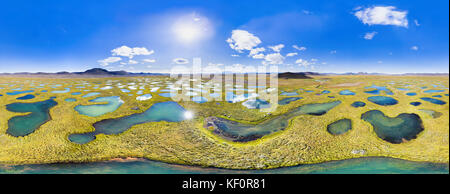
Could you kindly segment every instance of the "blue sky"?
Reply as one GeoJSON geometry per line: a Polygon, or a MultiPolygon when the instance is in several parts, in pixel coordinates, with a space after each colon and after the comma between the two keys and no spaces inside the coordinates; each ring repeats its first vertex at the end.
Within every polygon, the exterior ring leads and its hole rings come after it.
{"type": "Polygon", "coordinates": [[[416,72],[449,72],[449,2],[445,0],[439,1],[375,1],[371,0],[311,1],[285,0],[281,1],[264,0],[217,0],[117,1],[113,0],[103,1],[51,1],[47,0],[35,1],[16,0],[1,3],[0,12],[0,72],[32,72],[83,71],[89,68],[99,67],[111,70],[124,70],[138,72],[165,72],[175,65],[191,65],[193,57],[200,57],[204,65],[220,67],[229,66],[239,67],[246,66],[277,65],[281,71],[352,72],[370,72],[393,73],[416,72]]]}

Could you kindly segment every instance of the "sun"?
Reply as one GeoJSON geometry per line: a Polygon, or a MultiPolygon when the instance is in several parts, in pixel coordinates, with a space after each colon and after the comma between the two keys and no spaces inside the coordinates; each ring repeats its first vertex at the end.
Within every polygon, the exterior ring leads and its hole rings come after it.
{"type": "Polygon", "coordinates": [[[191,44],[210,37],[212,34],[212,28],[208,18],[194,14],[188,14],[190,15],[180,16],[175,22],[172,27],[172,31],[177,40],[182,43],[187,44],[191,44]]]}

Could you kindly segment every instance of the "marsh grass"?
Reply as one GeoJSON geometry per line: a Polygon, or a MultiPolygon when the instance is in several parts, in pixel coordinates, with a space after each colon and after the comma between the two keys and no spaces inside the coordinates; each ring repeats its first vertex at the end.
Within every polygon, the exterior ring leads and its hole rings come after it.
{"type": "MultiPolygon", "coordinates": [[[[418,101],[422,97],[430,97],[436,94],[427,94],[422,92],[421,86],[432,88],[431,84],[440,83],[448,88],[449,82],[448,77],[376,76],[317,76],[310,80],[279,79],[279,91],[291,91],[301,89],[298,96],[304,98],[279,107],[271,115],[254,109],[247,109],[239,103],[211,102],[200,104],[193,102],[179,102],[184,108],[195,113],[194,119],[178,123],[154,122],[136,125],[121,134],[113,135],[98,135],[96,140],[83,145],[70,142],[67,137],[71,134],[95,131],[92,124],[104,119],[120,117],[146,111],[152,104],[171,100],[151,92],[153,98],[146,101],[136,101],[137,89],[125,94],[115,84],[139,83],[149,78],[149,82],[168,79],[163,77],[111,78],[77,78],[69,79],[25,78],[0,78],[1,89],[0,104],[0,164],[70,163],[102,161],[120,157],[141,157],[171,163],[241,169],[254,169],[271,168],[371,156],[385,156],[410,160],[449,163],[449,96],[444,96],[440,99],[448,103],[442,106],[426,102],[419,106],[411,106],[409,102],[418,101]],[[339,100],[343,103],[321,116],[301,115],[290,120],[287,129],[265,136],[260,139],[244,143],[238,143],[224,140],[203,127],[205,117],[216,116],[240,122],[257,124],[262,121],[281,114],[305,104],[329,102],[339,100]],[[43,125],[33,133],[24,137],[13,137],[6,134],[9,118],[27,113],[14,113],[6,110],[5,105],[16,102],[17,96],[4,95],[7,91],[19,87],[25,90],[31,82],[47,84],[41,88],[36,89],[35,93],[40,93],[35,99],[19,101],[24,102],[44,101],[55,95],[58,105],[50,109],[51,120],[43,125]],[[419,134],[417,138],[400,144],[392,144],[377,137],[370,124],[360,119],[361,114],[370,110],[381,110],[386,116],[395,117],[402,113],[415,113],[422,118],[425,130],[419,134]],[[115,111],[98,117],[91,117],[79,114],[73,108],[79,104],[94,104],[88,100],[106,96],[119,96],[125,103],[115,111]],[[390,96],[398,100],[398,104],[391,106],[380,106],[368,101],[365,87],[373,84],[386,87],[395,93],[390,96]],[[327,133],[327,125],[341,119],[352,119],[352,129],[338,137],[327,133]],[[430,109],[443,113],[441,117],[435,119],[418,109],[430,109]],[[82,98],[83,95],[71,95],[72,91],[85,94],[94,91],[102,94],[89,98],[82,98]],[[62,89],[70,86],[71,92],[60,94],[54,94],[49,91],[62,89]],[[346,88],[357,94],[353,96],[344,96],[337,94],[346,88]],[[367,103],[365,107],[355,108],[350,105],[357,100],[367,103]],[[106,90],[93,89],[104,87],[110,79],[114,89],[106,90]],[[412,85],[409,91],[398,91],[395,87],[404,87],[404,83],[412,85]],[[84,82],[90,83],[84,88],[74,88],[84,82]],[[65,98],[76,98],[76,102],[65,102],[65,98]],[[330,90],[329,94],[315,95],[324,90],[330,90]],[[417,96],[407,96],[406,92],[416,92],[417,96]],[[62,84],[57,88],[50,87],[57,84],[62,84]],[[358,83],[349,86],[344,86],[348,83],[358,83]],[[303,90],[315,90],[309,93],[303,90]],[[336,97],[330,100],[329,95],[336,97]],[[392,81],[396,83],[387,84],[392,81]]],[[[143,92],[148,94],[149,88],[148,84],[143,92]]],[[[449,93],[447,88],[444,93],[449,93]]]]}

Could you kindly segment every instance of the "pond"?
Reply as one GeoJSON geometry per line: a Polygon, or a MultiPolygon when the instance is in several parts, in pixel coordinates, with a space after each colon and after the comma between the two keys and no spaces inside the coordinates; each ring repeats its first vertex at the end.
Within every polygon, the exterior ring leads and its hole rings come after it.
{"type": "Polygon", "coordinates": [[[67,102],[76,102],[77,100],[73,98],[68,98],[64,100],[67,102]]]}
{"type": "Polygon", "coordinates": [[[327,126],[327,130],[330,134],[335,135],[339,135],[343,134],[352,129],[352,124],[350,119],[343,119],[336,121],[332,123],[327,126]]]}
{"type": "Polygon", "coordinates": [[[65,88],[65,90],[55,91],[50,92],[53,93],[58,93],[56,94],[66,93],[70,92],[70,88],[65,88]]]}
{"type": "Polygon", "coordinates": [[[425,93],[438,93],[446,91],[444,90],[440,90],[430,89],[432,90],[427,90],[423,92],[425,93]]]}
{"type": "Polygon", "coordinates": [[[26,95],[21,97],[15,98],[18,100],[26,100],[33,99],[36,97],[34,95],[28,94],[30,95],[26,95]]]}
{"type": "Polygon", "coordinates": [[[379,105],[386,106],[394,105],[398,103],[399,102],[395,99],[391,97],[383,96],[372,96],[367,98],[369,101],[379,105]]]}
{"type": "Polygon", "coordinates": [[[351,106],[355,107],[356,108],[363,107],[367,104],[365,103],[360,101],[356,101],[352,103],[351,106]]]}
{"type": "Polygon", "coordinates": [[[278,104],[281,105],[286,105],[294,101],[296,101],[302,99],[302,97],[290,97],[286,98],[279,100],[278,104]]]}
{"type": "Polygon", "coordinates": [[[433,103],[434,104],[440,105],[444,105],[447,103],[441,100],[432,98],[424,97],[423,98],[419,98],[422,100],[433,103]]]}
{"type": "Polygon", "coordinates": [[[94,96],[99,95],[102,93],[96,92],[92,92],[87,94],[81,97],[85,98],[91,97],[94,96]]]}
{"type": "Polygon", "coordinates": [[[151,122],[167,121],[168,122],[179,122],[185,120],[185,116],[186,110],[181,106],[178,103],[169,101],[170,102],[165,102],[157,103],[153,105],[148,109],[142,113],[133,114],[128,116],[121,117],[112,119],[108,119],[97,122],[93,124],[95,131],[86,133],[78,134],[73,134],[69,135],[69,140],[75,143],[82,144],[87,143],[95,139],[95,136],[99,134],[111,135],[112,134],[119,134],[127,130],[135,125],[151,122]]]}
{"type": "MultiPolygon", "coordinates": [[[[376,89],[368,92],[373,92],[371,93],[377,95],[380,94],[381,91],[384,91],[385,93],[385,94],[389,95],[393,95],[393,92],[390,90],[386,88],[388,87],[383,86],[371,85],[373,86],[365,87],[365,89],[373,89],[371,88],[376,89]]],[[[366,93],[368,93],[367,91],[366,93]]]]}
{"type": "Polygon", "coordinates": [[[50,164],[21,165],[15,166],[0,167],[0,174],[266,174],[359,174],[449,174],[449,164],[422,162],[416,162],[398,159],[383,157],[365,157],[345,160],[333,161],[315,164],[309,164],[265,170],[234,170],[218,168],[205,168],[201,167],[172,164],[142,159],[134,161],[122,162],[118,161],[96,162],[92,163],[50,164]]]}
{"type": "Polygon", "coordinates": [[[244,102],[242,105],[249,109],[259,109],[270,108],[270,103],[264,100],[258,99],[251,99],[244,102]]]}
{"type": "Polygon", "coordinates": [[[110,97],[99,97],[89,101],[90,102],[108,102],[105,104],[83,105],[79,105],[75,107],[75,110],[79,113],[83,115],[94,117],[100,116],[105,114],[108,113],[113,112],[119,108],[124,102],[117,96],[114,96],[110,97]]]}
{"type": "Polygon", "coordinates": [[[382,112],[378,110],[372,110],[362,114],[361,118],[365,121],[369,122],[373,127],[373,129],[379,138],[391,143],[397,144],[417,138],[417,135],[424,130],[423,124],[421,118],[416,114],[403,113],[397,116],[392,118],[387,116],[382,112]]]}
{"type": "Polygon", "coordinates": [[[8,92],[5,94],[10,95],[17,95],[27,93],[31,93],[35,91],[33,90],[26,90],[22,91],[18,91],[8,92]]]}
{"type": "Polygon", "coordinates": [[[300,95],[296,92],[283,92],[279,95],[286,96],[295,96],[300,95]]]}
{"type": "Polygon", "coordinates": [[[410,93],[406,93],[406,95],[411,96],[416,96],[418,94],[414,92],[408,92],[410,93]]]}
{"type": "Polygon", "coordinates": [[[422,104],[421,102],[411,102],[410,104],[414,106],[418,106],[422,104]]]}
{"type": "Polygon", "coordinates": [[[52,99],[47,100],[39,102],[29,103],[15,103],[6,105],[6,108],[8,111],[20,113],[30,113],[25,115],[17,116],[12,117],[8,122],[8,128],[6,133],[12,136],[17,137],[26,136],[32,133],[36,130],[42,125],[52,119],[51,118],[49,112],[51,108],[57,105],[57,102],[52,99]]]}
{"type": "Polygon", "coordinates": [[[341,95],[355,95],[355,92],[353,92],[349,90],[343,90],[338,93],[341,95]]]}
{"type": "Polygon", "coordinates": [[[246,142],[255,140],[269,134],[283,130],[287,127],[291,118],[301,115],[312,115],[319,116],[324,114],[341,103],[341,101],[334,101],[327,103],[309,104],[298,107],[284,114],[273,117],[267,120],[263,121],[258,124],[252,124],[242,123],[218,117],[209,117],[205,119],[205,128],[213,131],[217,135],[223,138],[231,141],[240,142],[246,142]]]}

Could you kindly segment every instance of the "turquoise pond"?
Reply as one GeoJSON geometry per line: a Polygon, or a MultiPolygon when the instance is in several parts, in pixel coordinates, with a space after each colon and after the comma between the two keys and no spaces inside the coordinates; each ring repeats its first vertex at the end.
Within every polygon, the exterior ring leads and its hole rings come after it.
{"type": "Polygon", "coordinates": [[[419,98],[422,100],[433,103],[434,104],[440,105],[444,105],[447,103],[441,100],[432,98],[424,97],[423,98],[419,98]]]}
{"type": "Polygon", "coordinates": [[[285,98],[278,101],[278,104],[281,105],[286,105],[294,101],[296,101],[302,99],[302,97],[287,97],[289,98],[285,98]]]}
{"type": "Polygon", "coordinates": [[[112,134],[119,134],[127,130],[135,125],[140,124],[151,122],[167,121],[168,122],[179,122],[185,120],[185,109],[176,102],[161,102],[153,105],[143,113],[139,113],[117,118],[112,119],[108,119],[97,122],[93,124],[95,131],[86,133],[77,134],[73,134],[69,135],[69,140],[76,143],[81,144],[87,143],[95,139],[95,136],[99,134],[111,135],[112,134]]]}
{"type": "Polygon", "coordinates": [[[410,104],[414,106],[418,106],[422,104],[421,102],[411,102],[410,104]]]}
{"type": "Polygon", "coordinates": [[[328,94],[332,92],[331,91],[325,90],[320,93],[324,94],[328,94]]]}
{"type": "Polygon", "coordinates": [[[409,92],[411,93],[406,93],[406,95],[411,96],[416,96],[418,94],[414,92],[409,92]]]}
{"type": "Polygon", "coordinates": [[[8,92],[5,94],[10,95],[17,95],[27,93],[31,93],[35,91],[33,90],[23,90],[25,91],[20,91],[8,92]]]}
{"type": "Polygon", "coordinates": [[[438,90],[430,89],[432,90],[427,90],[423,92],[425,93],[438,93],[446,91],[444,90],[438,90]]]}
{"type": "Polygon", "coordinates": [[[341,95],[355,95],[355,92],[353,92],[349,90],[343,90],[338,93],[341,95]]]}
{"type": "Polygon", "coordinates": [[[21,97],[15,98],[18,100],[25,100],[34,99],[35,97],[35,95],[34,95],[28,94],[30,95],[26,95],[21,97]]]}
{"type": "Polygon", "coordinates": [[[300,95],[296,92],[283,92],[279,95],[286,96],[295,96],[300,95]]]}
{"type": "Polygon", "coordinates": [[[442,95],[433,95],[432,97],[438,98],[442,98],[442,95]]]}
{"type": "Polygon", "coordinates": [[[66,93],[70,92],[70,88],[66,88],[63,90],[52,91],[51,93],[61,94],[62,93],[66,93]]]}
{"type": "Polygon", "coordinates": [[[106,101],[106,104],[102,104],[84,105],[79,105],[75,107],[75,110],[79,113],[83,115],[94,117],[100,116],[105,114],[108,113],[113,112],[119,108],[124,102],[117,96],[112,96],[110,97],[99,97],[89,101],[90,102],[101,102],[105,103],[106,101]]]}
{"type": "Polygon", "coordinates": [[[308,164],[296,166],[265,170],[233,170],[217,168],[207,168],[166,163],[141,159],[142,160],[123,162],[100,162],[72,164],[42,164],[30,165],[4,166],[0,165],[0,174],[449,174],[449,164],[421,162],[416,162],[398,159],[381,157],[368,157],[313,164],[308,164]]]}
{"type": "Polygon", "coordinates": [[[160,93],[157,95],[164,97],[168,97],[169,98],[175,96],[177,96],[170,93],[160,93]]]}
{"type": "Polygon", "coordinates": [[[352,124],[350,119],[343,119],[336,121],[332,123],[327,126],[327,130],[330,134],[335,135],[339,135],[343,134],[352,129],[352,124]]]}
{"type": "Polygon", "coordinates": [[[365,87],[365,89],[376,89],[374,90],[369,91],[367,92],[366,90],[366,93],[377,95],[381,93],[381,91],[385,92],[385,94],[389,95],[393,95],[392,91],[388,89],[386,88],[388,87],[383,86],[371,85],[373,86],[365,87]]]}
{"type": "Polygon", "coordinates": [[[270,108],[270,103],[264,100],[258,99],[251,99],[244,102],[242,105],[249,109],[259,109],[270,108]]]}
{"type": "Polygon", "coordinates": [[[72,93],[70,94],[72,95],[81,95],[81,92],[74,92],[72,93]]]}
{"type": "Polygon", "coordinates": [[[17,137],[26,136],[32,133],[36,130],[42,125],[47,122],[51,119],[49,112],[50,109],[58,104],[52,99],[40,102],[28,103],[15,103],[6,105],[6,108],[8,111],[20,113],[30,113],[25,115],[17,116],[12,117],[8,122],[8,128],[6,133],[12,136],[17,137]]]}
{"type": "Polygon", "coordinates": [[[216,117],[208,117],[205,121],[205,127],[208,129],[213,129],[213,133],[223,138],[231,141],[240,142],[246,142],[255,140],[269,134],[283,130],[287,127],[291,118],[301,115],[312,115],[319,116],[324,114],[341,103],[340,101],[333,101],[335,102],[313,104],[309,104],[298,107],[284,114],[273,117],[258,124],[247,124],[229,120],[224,118],[216,117]]]}
{"type": "Polygon", "coordinates": [[[363,107],[367,104],[365,103],[360,101],[356,101],[352,103],[351,106],[355,107],[356,108],[363,107]]]}
{"type": "Polygon", "coordinates": [[[67,102],[76,102],[77,100],[73,98],[68,98],[64,100],[67,102]]]}
{"type": "Polygon", "coordinates": [[[391,143],[397,144],[414,139],[416,138],[418,134],[424,130],[423,124],[421,118],[417,114],[413,114],[403,113],[397,116],[392,118],[387,116],[382,112],[378,110],[372,110],[362,114],[361,119],[370,123],[373,127],[373,129],[379,138],[391,143]]]}
{"type": "Polygon", "coordinates": [[[99,95],[102,93],[96,92],[92,92],[87,94],[81,97],[85,98],[91,97],[94,96],[99,95]]]}
{"type": "Polygon", "coordinates": [[[386,106],[394,105],[398,103],[399,102],[395,99],[391,97],[383,96],[372,96],[367,98],[369,101],[379,105],[386,106]]]}

